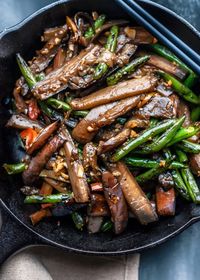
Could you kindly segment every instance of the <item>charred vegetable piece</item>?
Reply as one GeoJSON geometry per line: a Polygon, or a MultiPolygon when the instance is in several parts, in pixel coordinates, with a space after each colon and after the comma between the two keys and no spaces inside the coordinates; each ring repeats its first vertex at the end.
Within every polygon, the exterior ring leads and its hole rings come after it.
{"type": "Polygon", "coordinates": [[[98,153],[98,154],[102,154],[112,150],[118,146],[122,144],[127,140],[131,133],[131,130],[128,128],[124,128],[123,130],[116,135],[112,137],[106,141],[105,142],[101,141],[99,142],[98,153]]]}
{"type": "Polygon", "coordinates": [[[156,38],[152,36],[149,32],[142,27],[139,26],[135,27],[130,27],[128,26],[124,28],[125,35],[126,34],[132,41],[133,39],[134,44],[149,44],[156,43],[156,38]]]}
{"type": "MultiPolygon", "coordinates": [[[[57,173],[52,170],[49,170],[43,169],[39,175],[40,177],[45,178],[49,178],[53,179],[57,181],[63,182],[67,183],[65,182],[69,182],[68,175],[64,173],[63,172],[64,176],[63,178],[62,173],[61,174],[61,175],[57,173]]],[[[62,192],[64,191],[59,191],[62,192]]],[[[64,192],[66,192],[65,190],[64,192]]]]}
{"type": "Polygon", "coordinates": [[[116,234],[118,234],[122,233],[125,229],[127,225],[128,221],[128,211],[125,199],[120,185],[116,178],[115,178],[111,172],[107,171],[104,171],[102,175],[102,179],[104,186],[104,191],[105,197],[110,209],[113,223],[114,223],[114,230],[116,234]]]}
{"type": "Polygon", "coordinates": [[[175,136],[177,132],[183,123],[185,118],[186,117],[183,117],[179,119],[169,128],[158,138],[155,140],[150,144],[145,146],[140,152],[147,154],[150,153],[157,152],[161,150],[170,143],[175,136]]]}
{"type": "Polygon", "coordinates": [[[23,163],[9,164],[5,163],[4,165],[3,163],[3,166],[7,173],[10,175],[21,173],[25,170],[26,170],[27,166],[27,164],[23,163]]]}
{"type": "Polygon", "coordinates": [[[50,136],[57,130],[59,125],[57,120],[56,122],[52,123],[42,130],[40,132],[37,136],[31,143],[28,148],[27,151],[28,154],[31,154],[36,150],[43,146],[50,136]]]}
{"type": "Polygon", "coordinates": [[[20,114],[22,115],[19,115],[15,114],[11,116],[11,117],[8,121],[6,125],[6,127],[9,127],[21,129],[26,129],[31,128],[36,130],[39,131],[44,128],[44,125],[38,121],[30,120],[27,116],[20,114]]]}
{"type": "Polygon", "coordinates": [[[104,196],[104,195],[97,193],[92,193],[91,196],[91,202],[88,211],[89,216],[95,217],[100,216],[104,217],[105,216],[110,216],[110,212],[108,206],[108,205],[104,196]]]}
{"type": "Polygon", "coordinates": [[[184,151],[188,153],[192,153],[196,154],[200,153],[200,144],[193,143],[189,141],[185,140],[181,141],[183,142],[177,144],[177,147],[184,151]]]}
{"type": "Polygon", "coordinates": [[[151,57],[149,56],[142,56],[144,57],[140,57],[133,60],[131,62],[120,69],[115,73],[107,78],[107,82],[108,86],[111,86],[117,84],[123,77],[124,76],[128,75],[134,72],[138,66],[146,62],[151,57]]]}
{"type": "Polygon", "coordinates": [[[50,203],[54,204],[56,203],[63,202],[61,201],[67,202],[73,198],[73,194],[71,193],[67,193],[65,194],[61,194],[43,195],[37,195],[27,196],[24,201],[25,204],[33,204],[50,203]]]}
{"type": "Polygon", "coordinates": [[[132,139],[126,144],[117,150],[112,157],[113,162],[114,161],[117,161],[124,157],[125,156],[133,150],[142,144],[146,142],[151,139],[155,136],[161,133],[166,130],[174,124],[176,122],[173,120],[166,120],[168,121],[163,121],[161,122],[157,125],[151,128],[146,129],[146,130],[139,135],[136,139],[132,139]]]}
{"type": "Polygon", "coordinates": [[[192,171],[195,175],[200,176],[200,153],[198,154],[194,154],[190,155],[189,160],[190,167],[192,171]]]}
{"type": "Polygon", "coordinates": [[[74,195],[75,201],[81,203],[88,202],[89,198],[89,190],[85,175],[83,166],[80,160],[77,148],[76,148],[74,143],[69,132],[66,129],[66,140],[64,144],[66,159],[68,169],[68,173],[73,191],[74,195]]]}
{"type": "Polygon", "coordinates": [[[35,225],[39,222],[44,218],[46,217],[50,217],[51,215],[51,213],[49,209],[42,209],[30,215],[30,218],[33,225],[35,225]]]}
{"type": "Polygon", "coordinates": [[[154,179],[159,175],[169,168],[170,164],[171,166],[172,158],[170,159],[166,159],[161,166],[158,162],[157,164],[154,168],[150,169],[147,171],[137,176],[136,179],[139,184],[143,184],[148,181],[154,179]]]}
{"type": "Polygon", "coordinates": [[[46,103],[56,109],[62,109],[64,111],[70,111],[71,109],[71,107],[66,103],[62,101],[55,98],[50,98],[45,102],[48,102],[46,103]]]}
{"type": "Polygon", "coordinates": [[[187,187],[184,182],[179,170],[173,170],[172,173],[173,178],[175,185],[175,187],[179,194],[185,199],[189,201],[190,199],[190,195],[188,191],[187,187]]]}
{"type": "MultiPolygon", "coordinates": [[[[131,166],[136,167],[148,168],[152,168],[156,167],[159,162],[160,167],[165,162],[161,160],[160,161],[148,159],[142,158],[130,157],[128,157],[124,159],[125,163],[131,166]]],[[[173,161],[169,166],[169,169],[175,169],[184,168],[185,166],[185,165],[177,161],[173,161]]]]}
{"type": "Polygon", "coordinates": [[[24,182],[28,185],[32,184],[37,180],[40,173],[53,154],[54,153],[62,146],[66,139],[65,130],[66,129],[62,128],[59,133],[52,138],[42,149],[36,156],[32,158],[27,169],[23,172],[23,178],[24,182]]]}
{"type": "Polygon", "coordinates": [[[190,89],[175,78],[169,74],[161,71],[157,71],[159,75],[163,78],[168,82],[170,81],[172,84],[172,88],[183,98],[189,102],[195,104],[200,104],[200,98],[190,89]]]}
{"type": "Polygon", "coordinates": [[[172,188],[166,191],[161,187],[157,187],[156,190],[156,204],[157,212],[159,216],[174,216],[175,214],[175,206],[176,202],[175,197],[175,193],[174,188],[172,188]]]}
{"type": "Polygon", "coordinates": [[[67,191],[66,187],[66,183],[65,182],[61,182],[56,180],[52,178],[50,178],[44,177],[44,181],[47,183],[60,193],[66,193],[67,191]]]}
{"type": "Polygon", "coordinates": [[[122,100],[97,107],[90,111],[90,113],[82,120],[79,123],[72,132],[72,135],[74,139],[81,143],[85,143],[89,142],[93,138],[100,128],[110,124],[114,122],[116,118],[125,114],[135,107],[139,102],[141,100],[141,96],[134,96],[122,100]]]}
{"type": "Polygon", "coordinates": [[[73,212],[71,216],[73,221],[75,225],[78,230],[83,230],[84,224],[84,220],[81,214],[77,212],[73,212]]]}
{"type": "Polygon", "coordinates": [[[30,88],[32,88],[37,82],[37,81],[33,74],[31,70],[25,61],[21,56],[19,53],[15,56],[17,56],[17,62],[21,72],[30,88]]]}
{"type": "Polygon", "coordinates": [[[139,79],[133,79],[119,83],[116,85],[110,86],[99,90],[85,97],[81,98],[73,99],[70,104],[73,110],[84,110],[89,109],[118,100],[119,100],[141,94],[151,92],[154,88],[157,82],[157,78],[150,76],[146,76],[139,79]]]}
{"type": "Polygon", "coordinates": [[[158,217],[150,202],[140,187],[137,182],[128,169],[124,163],[118,161],[117,165],[117,169],[120,173],[119,181],[124,195],[127,202],[131,210],[134,214],[141,224],[145,225],[149,223],[157,221],[158,217]]]}

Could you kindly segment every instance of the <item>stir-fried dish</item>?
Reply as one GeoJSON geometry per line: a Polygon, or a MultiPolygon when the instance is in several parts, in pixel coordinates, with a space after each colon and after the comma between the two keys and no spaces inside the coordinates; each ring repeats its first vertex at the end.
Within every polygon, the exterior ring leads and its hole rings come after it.
{"type": "Polygon", "coordinates": [[[70,216],[78,231],[87,228],[90,233],[103,232],[113,230],[115,234],[120,234],[125,230],[130,219],[134,219],[143,225],[158,222],[161,216],[175,216],[177,199],[200,204],[200,192],[195,178],[200,175],[200,99],[195,89],[198,78],[195,73],[166,48],[158,43],[156,39],[142,27],[131,25],[127,20],[109,20],[105,14],[79,12],[73,17],[66,17],[66,23],[62,26],[45,29],[41,39],[43,47],[35,52],[35,56],[27,63],[23,58],[23,52],[15,55],[21,74],[15,84],[13,92],[13,107],[12,114],[6,126],[16,130],[22,140],[26,156],[17,163],[5,163],[4,167],[8,174],[22,173],[23,185],[21,189],[25,204],[36,204],[37,211],[31,214],[30,218],[33,226],[45,218],[70,216]]]}

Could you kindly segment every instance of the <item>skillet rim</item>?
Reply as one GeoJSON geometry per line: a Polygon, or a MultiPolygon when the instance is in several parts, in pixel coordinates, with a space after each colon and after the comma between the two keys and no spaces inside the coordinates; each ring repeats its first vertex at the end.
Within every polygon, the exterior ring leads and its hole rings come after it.
{"type": "MultiPolygon", "coordinates": [[[[36,231],[17,217],[3,201],[0,197],[0,203],[14,219],[22,225],[36,236],[40,238],[40,240],[46,241],[47,244],[62,248],[75,253],[91,255],[120,255],[128,253],[134,253],[143,251],[143,250],[151,248],[161,244],[177,235],[196,221],[200,220],[200,216],[192,217],[187,220],[183,225],[176,230],[164,237],[160,238],[160,239],[145,245],[135,248],[118,251],[86,251],[88,250],[74,248],[67,245],[61,244],[46,237],[42,235],[36,231]]],[[[8,28],[5,28],[0,34],[0,41],[10,33],[19,31],[20,29],[37,16],[50,9],[57,6],[71,2],[74,0],[61,0],[50,4],[36,11],[18,23],[8,28]]],[[[200,32],[186,20],[171,10],[157,3],[147,0],[139,0],[140,2],[144,2],[164,11],[174,17],[187,27],[200,39],[200,32]]]]}

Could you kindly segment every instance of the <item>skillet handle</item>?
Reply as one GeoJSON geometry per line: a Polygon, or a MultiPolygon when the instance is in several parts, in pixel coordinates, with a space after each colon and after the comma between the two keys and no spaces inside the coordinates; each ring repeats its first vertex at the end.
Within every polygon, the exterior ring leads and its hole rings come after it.
{"type": "Polygon", "coordinates": [[[34,236],[34,234],[32,233],[22,225],[18,222],[3,208],[1,204],[0,205],[0,213],[2,221],[2,226],[0,222],[0,265],[12,254],[18,250],[19,250],[26,246],[31,245],[37,244],[41,244],[44,242],[40,242],[39,238],[34,236]]]}

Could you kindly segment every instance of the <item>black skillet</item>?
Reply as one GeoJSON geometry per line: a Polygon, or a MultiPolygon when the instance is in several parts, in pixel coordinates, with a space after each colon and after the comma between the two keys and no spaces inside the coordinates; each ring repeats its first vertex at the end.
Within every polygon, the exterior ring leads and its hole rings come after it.
{"type": "MultiPolygon", "coordinates": [[[[56,246],[67,250],[85,254],[102,255],[115,255],[138,252],[159,244],[169,239],[177,234],[194,222],[200,220],[200,206],[196,206],[192,204],[185,204],[179,200],[177,204],[177,212],[175,217],[163,219],[158,223],[147,227],[142,227],[136,221],[131,221],[126,231],[119,236],[114,236],[110,233],[90,235],[85,231],[79,233],[68,220],[61,220],[60,226],[58,226],[58,220],[53,220],[45,221],[34,227],[30,223],[28,215],[33,211],[32,207],[23,206],[23,198],[19,191],[20,186],[22,186],[20,176],[8,177],[1,167],[0,174],[0,203],[2,207],[3,219],[3,223],[0,235],[0,264],[13,252],[27,245],[36,244],[47,244],[56,246]]],[[[0,34],[0,96],[1,100],[0,115],[0,166],[5,162],[17,162],[21,156],[22,152],[17,141],[16,134],[4,128],[4,125],[9,116],[6,101],[6,96],[10,95],[15,81],[19,74],[16,64],[15,55],[19,51],[28,61],[33,55],[33,51],[39,48],[40,36],[44,28],[61,24],[65,21],[65,16],[69,14],[73,14],[78,11],[91,11],[95,10],[106,13],[109,17],[118,18],[127,18],[127,15],[116,5],[114,1],[108,0],[94,1],[95,0],[71,0],[67,1],[59,1],[40,10],[19,24],[5,31],[0,34]]],[[[174,13],[159,5],[149,1],[142,1],[141,4],[172,30],[179,30],[180,35],[191,47],[200,52],[200,35],[194,28],[181,18],[174,13]]]]}

